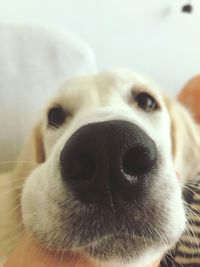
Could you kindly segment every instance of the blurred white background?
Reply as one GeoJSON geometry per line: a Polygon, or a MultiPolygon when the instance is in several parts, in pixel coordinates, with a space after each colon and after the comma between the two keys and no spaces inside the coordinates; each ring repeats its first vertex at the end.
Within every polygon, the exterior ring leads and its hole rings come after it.
{"type": "Polygon", "coordinates": [[[192,14],[186,14],[181,12],[181,7],[190,0],[84,0],[0,0],[0,23],[15,23],[36,24],[49,26],[53,26],[66,29],[78,34],[84,40],[90,44],[96,55],[98,67],[100,70],[112,67],[130,67],[153,78],[172,93],[176,93],[186,81],[194,75],[200,73],[200,0],[193,0],[192,3],[194,10],[192,14]]]}

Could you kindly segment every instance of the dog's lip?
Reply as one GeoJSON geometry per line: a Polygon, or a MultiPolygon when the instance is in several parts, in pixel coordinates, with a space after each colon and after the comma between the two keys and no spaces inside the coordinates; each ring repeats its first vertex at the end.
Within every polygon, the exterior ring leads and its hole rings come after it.
{"type": "Polygon", "coordinates": [[[107,241],[113,244],[113,242],[120,241],[131,242],[129,241],[135,242],[139,242],[139,241],[146,244],[146,245],[149,244],[149,245],[157,243],[157,242],[151,239],[146,238],[142,236],[137,235],[123,234],[125,233],[113,234],[113,233],[101,237],[95,238],[94,239],[94,240],[86,242],[85,244],[82,244],[76,248],[75,247],[75,251],[83,250],[97,246],[100,244],[102,244],[107,241]]]}

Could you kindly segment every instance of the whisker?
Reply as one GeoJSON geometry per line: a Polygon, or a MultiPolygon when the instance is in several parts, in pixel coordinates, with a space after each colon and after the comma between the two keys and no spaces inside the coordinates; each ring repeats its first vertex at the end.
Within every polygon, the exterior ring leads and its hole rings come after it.
{"type": "Polygon", "coordinates": [[[0,195],[0,199],[4,198],[8,195],[15,192],[20,189],[21,189],[22,185],[18,185],[13,188],[5,192],[4,194],[0,195]]]}
{"type": "Polygon", "coordinates": [[[185,207],[186,209],[187,207],[187,211],[188,211],[194,215],[194,216],[199,217],[200,217],[200,210],[199,210],[192,205],[188,203],[184,203],[185,207]]]}
{"type": "Polygon", "coordinates": [[[52,126],[51,124],[51,128],[52,128],[57,131],[61,133],[62,135],[66,130],[66,129],[60,125],[55,123],[54,122],[52,126]]]}
{"type": "Polygon", "coordinates": [[[187,181],[186,184],[193,184],[200,185],[200,180],[195,180],[197,181],[187,181]]]}
{"type": "MultiPolygon", "coordinates": [[[[6,218],[9,217],[15,216],[14,215],[15,213],[19,211],[20,213],[21,211],[21,203],[17,205],[13,208],[14,209],[9,210],[7,214],[6,213],[6,218]]],[[[18,215],[17,213],[16,215],[18,215]]]]}
{"type": "MultiPolygon", "coordinates": [[[[167,260],[172,264],[173,267],[174,265],[174,264],[169,255],[166,254],[165,257],[166,258],[165,261],[166,265],[167,264],[166,260],[167,260]]],[[[180,266],[184,267],[182,264],[180,266]]]]}
{"type": "MultiPolygon", "coordinates": [[[[189,242],[187,241],[187,237],[188,235],[191,239],[191,243],[193,239],[196,248],[199,253],[200,249],[197,238],[197,236],[196,236],[194,231],[193,231],[192,227],[188,221],[187,220],[186,227],[187,225],[186,230],[183,234],[183,237],[186,242],[189,242]]],[[[199,211],[195,209],[197,211],[195,212],[193,211],[194,209],[194,207],[188,203],[187,204],[184,200],[184,205],[186,209],[187,213],[188,211],[188,216],[189,218],[187,219],[190,219],[190,214],[194,215],[195,216],[199,217],[199,211]],[[193,210],[191,210],[192,208],[193,210]]]]}
{"type": "Polygon", "coordinates": [[[1,165],[13,163],[24,163],[38,166],[40,164],[34,161],[30,161],[20,160],[13,160],[11,161],[1,161],[0,164],[1,165]]]}
{"type": "Polygon", "coordinates": [[[24,182],[24,178],[25,180],[29,175],[25,176],[15,177],[13,179],[13,183],[21,181],[23,186],[24,182]]]}
{"type": "Polygon", "coordinates": [[[34,267],[34,265],[37,266],[37,263],[41,262],[40,261],[40,259],[41,255],[47,251],[47,248],[43,246],[40,246],[40,248],[34,258],[33,265],[34,267]]]}
{"type": "Polygon", "coordinates": [[[182,186],[184,187],[188,190],[194,195],[198,197],[199,197],[199,195],[189,187],[185,185],[182,186]]]}

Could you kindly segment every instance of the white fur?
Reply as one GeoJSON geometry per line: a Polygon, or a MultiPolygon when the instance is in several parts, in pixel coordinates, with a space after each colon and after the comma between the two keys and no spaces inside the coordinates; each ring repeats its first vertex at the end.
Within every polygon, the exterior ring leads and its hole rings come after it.
{"type": "MultiPolygon", "coordinates": [[[[72,134],[82,126],[94,122],[114,120],[126,120],[134,123],[146,132],[154,141],[163,158],[162,167],[159,173],[160,182],[157,188],[158,193],[148,197],[153,201],[166,207],[166,215],[167,221],[165,227],[165,234],[171,238],[171,244],[163,245],[162,247],[154,246],[149,246],[141,256],[127,266],[135,266],[145,267],[150,262],[160,258],[174,243],[179,238],[185,227],[185,215],[181,192],[181,185],[177,178],[175,173],[176,169],[174,158],[177,160],[176,155],[173,155],[172,150],[173,144],[171,136],[171,114],[162,93],[153,85],[148,81],[133,72],[125,70],[120,70],[116,71],[108,71],[95,76],[78,78],[65,83],[41,116],[41,132],[46,158],[45,162],[38,167],[34,169],[24,183],[21,202],[23,223],[28,230],[34,232],[45,244],[50,245],[54,237],[59,246],[59,238],[68,234],[62,232],[63,221],[59,219],[62,211],[58,203],[66,201],[66,188],[63,187],[59,166],[60,153],[63,147],[72,134]],[[65,108],[70,110],[73,114],[60,129],[54,130],[47,127],[46,114],[48,108],[55,104],[60,104],[65,108]],[[153,113],[147,113],[140,109],[131,99],[131,90],[135,92],[144,91],[152,95],[157,101],[161,107],[161,110],[153,113]],[[166,189],[167,199],[162,198],[162,188],[166,189]]],[[[75,205],[71,199],[71,194],[70,189],[67,189],[69,205],[75,205]]],[[[180,165],[182,155],[178,153],[179,170],[183,171],[184,167],[180,165]]]]}

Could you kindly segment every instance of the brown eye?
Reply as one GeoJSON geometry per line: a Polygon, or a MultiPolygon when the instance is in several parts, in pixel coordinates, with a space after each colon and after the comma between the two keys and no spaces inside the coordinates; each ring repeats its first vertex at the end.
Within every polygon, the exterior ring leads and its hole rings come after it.
{"type": "Polygon", "coordinates": [[[140,108],[147,112],[150,112],[155,110],[159,108],[159,106],[155,99],[150,95],[148,93],[142,92],[140,93],[138,93],[134,98],[134,99],[137,103],[140,108]]]}
{"type": "Polygon", "coordinates": [[[48,126],[52,126],[57,128],[63,124],[66,118],[67,114],[63,109],[62,107],[58,106],[57,107],[53,107],[49,110],[48,115],[48,126]]]}

